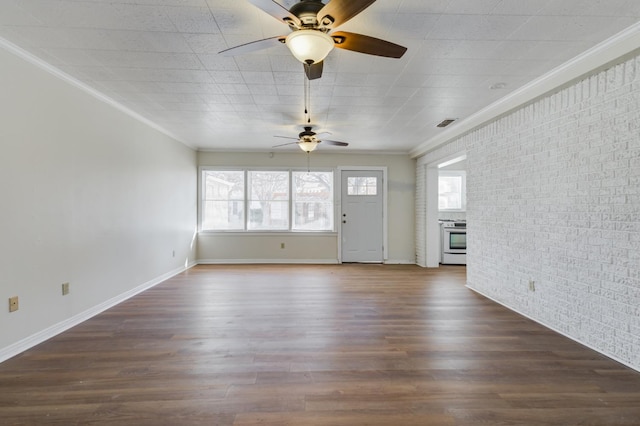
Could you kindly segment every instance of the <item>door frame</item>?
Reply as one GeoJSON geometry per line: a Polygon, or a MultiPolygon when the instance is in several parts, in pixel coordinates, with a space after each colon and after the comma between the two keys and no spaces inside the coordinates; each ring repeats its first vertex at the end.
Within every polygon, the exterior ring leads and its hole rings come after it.
{"type": "Polygon", "coordinates": [[[388,197],[388,168],[385,166],[339,166],[337,169],[337,177],[338,189],[336,192],[336,209],[335,214],[338,231],[337,247],[338,257],[338,263],[342,264],[342,229],[341,222],[342,200],[342,178],[343,172],[354,171],[382,171],[383,179],[382,185],[383,223],[383,258],[382,263],[386,263],[388,259],[388,207],[387,203],[388,197]]]}
{"type": "Polygon", "coordinates": [[[423,157],[418,160],[418,167],[425,167],[425,183],[424,187],[425,191],[425,230],[424,235],[417,236],[424,242],[425,252],[423,263],[427,268],[438,268],[440,265],[440,255],[441,249],[439,217],[438,200],[438,188],[439,166],[449,162],[456,162],[466,158],[466,151],[462,151],[440,157],[435,160],[431,159],[427,162],[423,157]]]}

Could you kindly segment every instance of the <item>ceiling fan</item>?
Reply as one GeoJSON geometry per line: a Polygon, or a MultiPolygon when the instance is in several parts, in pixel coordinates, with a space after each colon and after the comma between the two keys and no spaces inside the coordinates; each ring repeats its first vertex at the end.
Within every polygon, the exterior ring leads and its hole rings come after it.
{"type": "Polygon", "coordinates": [[[231,56],[268,48],[278,44],[286,44],[296,58],[303,63],[306,75],[309,80],[321,78],[323,68],[323,61],[334,47],[382,57],[401,58],[408,48],[387,41],[361,34],[341,31],[331,31],[336,27],[351,19],[377,0],[330,0],[326,5],[319,0],[301,0],[288,10],[283,6],[274,0],[247,0],[251,3],[289,26],[292,31],[288,36],[277,36],[247,43],[221,51],[220,54],[231,56]]]}
{"type": "Polygon", "coordinates": [[[328,135],[331,133],[325,132],[318,134],[312,131],[313,126],[305,126],[303,132],[299,133],[298,138],[294,138],[285,136],[273,136],[275,137],[295,140],[297,141],[273,146],[273,148],[283,146],[297,144],[301,149],[307,153],[314,151],[320,143],[324,143],[328,145],[343,146],[348,146],[348,143],[338,141],[323,139],[321,140],[322,135],[328,135]]]}

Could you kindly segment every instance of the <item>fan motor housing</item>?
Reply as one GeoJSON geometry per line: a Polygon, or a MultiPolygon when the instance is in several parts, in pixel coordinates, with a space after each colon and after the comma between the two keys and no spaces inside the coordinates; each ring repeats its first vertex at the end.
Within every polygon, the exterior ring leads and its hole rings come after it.
{"type": "Polygon", "coordinates": [[[317,0],[302,0],[294,5],[290,8],[289,12],[299,18],[303,25],[308,26],[315,26],[318,24],[317,17],[318,12],[325,6],[321,1],[317,0]]]}
{"type": "Polygon", "coordinates": [[[305,127],[303,132],[299,133],[299,138],[302,139],[306,137],[309,138],[311,138],[316,135],[316,133],[312,131],[312,127],[305,127]]]}

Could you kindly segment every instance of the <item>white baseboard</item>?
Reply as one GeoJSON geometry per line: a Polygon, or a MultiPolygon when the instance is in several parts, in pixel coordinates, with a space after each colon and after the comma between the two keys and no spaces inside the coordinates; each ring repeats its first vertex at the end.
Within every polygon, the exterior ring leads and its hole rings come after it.
{"type": "Polygon", "coordinates": [[[89,319],[114,306],[148,289],[153,287],[170,278],[196,265],[194,261],[187,266],[178,268],[153,279],[134,288],[69,318],[51,326],[4,348],[0,349],[0,363],[21,353],[63,332],[89,319]]]}
{"type": "MultiPolygon", "coordinates": [[[[21,353],[69,329],[142,292],[155,286],[180,273],[198,264],[339,264],[338,259],[201,259],[196,262],[192,262],[185,267],[180,267],[153,279],[117,296],[47,328],[6,347],[0,349],[0,363],[21,353]]],[[[386,260],[385,264],[415,264],[415,262],[396,260],[386,260]]]]}
{"type": "Polygon", "coordinates": [[[200,259],[196,262],[201,265],[224,264],[337,264],[339,263],[337,259],[200,259]]]}
{"type": "MultiPolygon", "coordinates": [[[[212,264],[341,264],[337,259],[199,259],[197,263],[201,265],[212,264]]],[[[383,262],[385,264],[396,264],[400,265],[404,264],[411,265],[416,265],[415,261],[409,260],[388,259],[383,262]]]]}
{"type": "Polygon", "coordinates": [[[637,366],[632,365],[625,361],[620,359],[615,356],[582,341],[546,323],[521,312],[506,304],[472,287],[467,283],[466,287],[471,290],[484,297],[491,300],[496,303],[501,305],[510,310],[539,324],[565,337],[578,343],[615,361],[627,367],[639,372],[640,370],[637,366]]]}

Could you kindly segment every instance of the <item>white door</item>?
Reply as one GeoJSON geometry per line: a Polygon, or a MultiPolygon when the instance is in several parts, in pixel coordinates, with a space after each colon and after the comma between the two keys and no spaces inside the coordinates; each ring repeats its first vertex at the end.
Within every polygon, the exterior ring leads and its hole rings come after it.
{"type": "Polygon", "coordinates": [[[341,181],[341,211],[340,215],[341,227],[341,252],[342,262],[383,262],[383,172],[379,170],[342,170],[341,181]]]}

